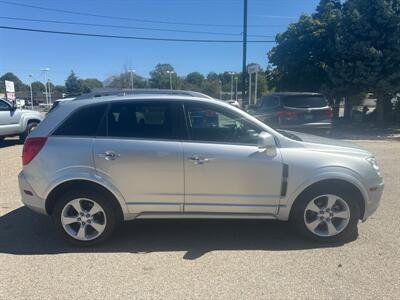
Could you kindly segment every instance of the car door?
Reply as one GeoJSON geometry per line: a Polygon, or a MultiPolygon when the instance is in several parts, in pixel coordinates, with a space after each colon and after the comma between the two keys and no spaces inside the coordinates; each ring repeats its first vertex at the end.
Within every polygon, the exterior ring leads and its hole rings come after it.
{"type": "Polygon", "coordinates": [[[7,102],[3,100],[0,100],[0,136],[10,135],[14,134],[19,133],[20,126],[19,122],[21,114],[19,110],[15,109],[12,109],[11,105],[7,102]]]}
{"type": "Polygon", "coordinates": [[[278,148],[275,155],[269,155],[257,147],[258,135],[263,129],[245,119],[241,114],[225,107],[207,103],[189,102],[184,104],[189,139],[183,143],[185,167],[185,212],[222,213],[249,213],[276,214],[278,209],[282,179],[282,161],[278,148]]]}
{"type": "Polygon", "coordinates": [[[112,102],[106,115],[107,130],[105,136],[96,138],[94,144],[94,157],[96,172],[116,186],[124,197],[130,213],[137,214],[145,212],[182,212],[184,197],[183,151],[181,142],[177,138],[175,121],[176,105],[166,100],[162,102],[149,100],[138,101],[112,102]]]}

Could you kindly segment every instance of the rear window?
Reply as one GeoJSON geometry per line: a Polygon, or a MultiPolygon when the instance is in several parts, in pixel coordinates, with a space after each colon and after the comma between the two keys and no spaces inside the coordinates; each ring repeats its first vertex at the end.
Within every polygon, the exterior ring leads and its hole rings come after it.
{"type": "Polygon", "coordinates": [[[96,136],[101,121],[105,112],[107,105],[106,104],[102,105],[93,105],[79,109],[70,116],[62,124],[54,133],[53,135],[64,136],[96,136]]]}
{"type": "Polygon", "coordinates": [[[303,96],[300,95],[296,96],[286,96],[282,98],[283,102],[283,105],[288,107],[303,108],[316,108],[323,107],[327,106],[327,103],[324,97],[320,96],[303,96]]]}

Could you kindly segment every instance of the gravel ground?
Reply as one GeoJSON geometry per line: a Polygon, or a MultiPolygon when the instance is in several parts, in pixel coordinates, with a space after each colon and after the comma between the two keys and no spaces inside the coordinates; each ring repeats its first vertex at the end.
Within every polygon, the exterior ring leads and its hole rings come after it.
{"type": "Polygon", "coordinates": [[[400,299],[400,198],[400,141],[354,141],[375,154],[380,164],[386,184],[384,195],[378,212],[365,223],[359,223],[359,236],[355,240],[343,245],[320,245],[306,241],[292,233],[287,223],[270,221],[183,221],[137,221],[124,224],[110,242],[96,248],[83,249],[73,248],[59,239],[49,218],[35,214],[21,206],[17,183],[17,174],[21,167],[20,156],[22,146],[8,140],[0,151],[0,299],[22,298],[43,299],[85,298],[89,299],[132,298],[180,298],[223,299],[288,298],[375,298],[400,299]]]}

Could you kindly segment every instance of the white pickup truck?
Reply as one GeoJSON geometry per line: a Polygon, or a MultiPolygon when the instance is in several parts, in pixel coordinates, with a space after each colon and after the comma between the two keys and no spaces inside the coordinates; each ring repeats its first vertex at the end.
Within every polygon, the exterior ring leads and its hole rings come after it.
{"type": "Polygon", "coordinates": [[[35,111],[29,110],[20,109],[16,107],[11,103],[4,99],[0,99],[0,142],[6,137],[15,136],[19,136],[21,141],[24,141],[28,135],[44,118],[44,114],[35,111]]]}

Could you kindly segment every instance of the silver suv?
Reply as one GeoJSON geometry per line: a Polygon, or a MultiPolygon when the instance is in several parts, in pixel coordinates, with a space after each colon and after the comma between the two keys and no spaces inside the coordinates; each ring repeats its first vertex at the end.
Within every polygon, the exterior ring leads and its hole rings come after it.
{"type": "Polygon", "coordinates": [[[119,223],[125,220],[157,218],[233,218],[290,220],[302,234],[319,241],[337,241],[347,239],[355,233],[359,219],[365,220],[377,209],[383,189],[383,182],[376,160],[369,152],[351,144],[304,134],[288,132],[279,133],[243,111],[221,101],[191,96],[148,94],[150,95],[111,96],[61,102],[26,140],[23,151],[23,170],[18,177],[23,203],[38,212],[52,216],[59,232],[68,240],[79,245],[92,245],[108,238],[119,223]]]}
{"type": "Polygon", "coordinates": [[[15,136],[19,136],[22,141],[26,140],[25,139],[32,130],[36,128],[38,124],[42,121],[44,117],[41,113],[29,110],[20,109],[16,107],[11,103],[4,99],[0,99],[0,142],[6,137],[15,136]]]}

